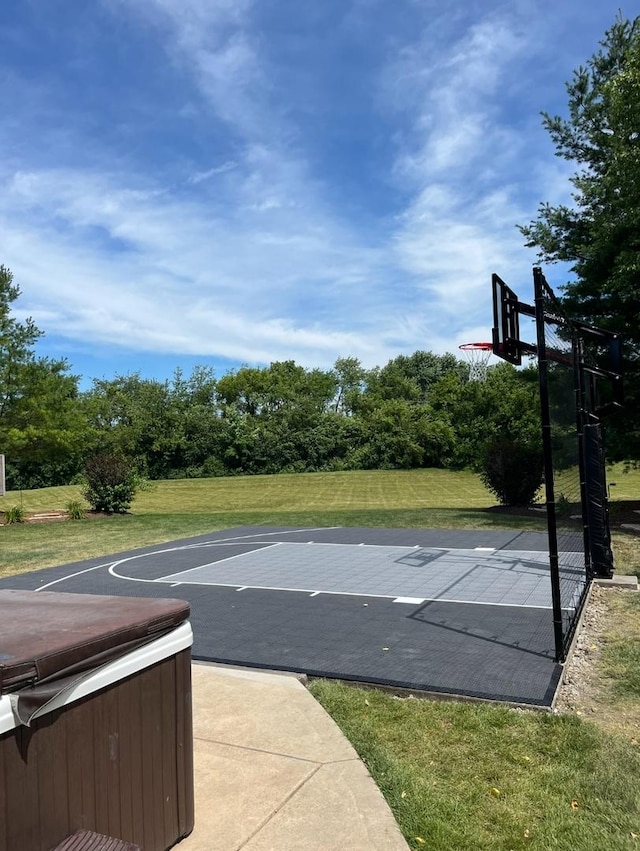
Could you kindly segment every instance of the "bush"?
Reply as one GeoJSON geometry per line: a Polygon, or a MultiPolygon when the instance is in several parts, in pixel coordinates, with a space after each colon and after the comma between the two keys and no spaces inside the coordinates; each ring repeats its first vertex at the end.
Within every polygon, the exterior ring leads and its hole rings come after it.
{"type": "Polygon", "coordinates": [[[76,500],[70,500],[66,505],[66,510],[71,520],[81,520],[86,518],[86,514],[85,510],[80,502],[76,500]]]}
{"type": "Polygon", "coordinates": [[[480,475],[484,485],[497,497],[500,504],[507,506],[521,506],[530,504],[534,501],[543,481],[543,458],[541,448],[509,438],[494,437],[485,447],[480,475]]]}
{"type": "Polygon", "coordinates": [[[125,513],[129,508],[139,485],[138,477],[132,463],[122,456],[110,453],[99,453],[88,460],[84,469],[86,485],[82,490],[82,494],[93,510],[109,513],[125,513]]]}
{"type": "Polygon", "coordinates": [[[16,505],[9,508],[5,513],[5,520],[6,524],[22,523],[25,522],[26,516],[25,510],[20,506],[16,505]]]}
{"type": "Polygon", "coordinates": [[[227,475],[227,473],[223,463],[217,456],[209,456],[203,461],[201,469],[201,477],[223,477],[227,475]]]}

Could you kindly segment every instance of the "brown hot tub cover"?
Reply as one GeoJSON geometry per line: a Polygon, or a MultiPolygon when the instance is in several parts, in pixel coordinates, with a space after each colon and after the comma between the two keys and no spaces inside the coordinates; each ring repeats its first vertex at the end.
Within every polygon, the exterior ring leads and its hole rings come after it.
{"type": "Polygon", "coordinates": [[[18,699],[13,706],[22,723],[28,723],[33,712],[83,675],[165,634],[186,620],[189,615],[189,604],[182,600],[140,598],[13,590],[0,590],[0,694],[17,693],[18,699]]]}

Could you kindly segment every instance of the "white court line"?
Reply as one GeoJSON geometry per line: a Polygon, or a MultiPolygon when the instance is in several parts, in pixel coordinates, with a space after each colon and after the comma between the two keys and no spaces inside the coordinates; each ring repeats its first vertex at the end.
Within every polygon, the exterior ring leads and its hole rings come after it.
{"type": "Polygon", "coordinates": [[[136,578],[121,575],[116,572],[115,568],[125,563],[139,559],[155,556],[172,552],[184,551],[191,548],[186,545],[167,548],[166,549],[142,553],[124,558],[111,563],[111,565],[108,569],[109,574],[116,578],[129,581],[147,583],[153,583],[159,581],[155,579],[136,578]]]}
{"type": "MultiPolygon", "coordinates": [[[[265,538],[269,536],[295,534],[307,531],[327,531],[347,528],[340,526],[331,527],[307,527],[269,532],[262,531],[245,535],[238,535],[190,544],[183,544],[149,552],[138,553],[119,560],[108,562],[78,571],[58,578],[34,590],[41,591],[60,583],[92,571],[107,567],[110,574],[116,578],[135,582],[150,583],[157,582],[162,580],[129,577],[116,573],[115,568],[127,562],[151,556],[218,545],[224,545],[257,538],[265,538]]],[[[397,549],[415,549],[420,548],[453,552],[456,548],[446,547],[431,547],[419,545],[410,546],[381,544],[360,544],[356,546],[377,547],[387,547],[392,546],[397,549]]],[[[317,542],[317,546],[341,546],[346,547],[355,545],[344,543],[317,542]]],[[[263,541],[268,545],[275,543],[290,544],[299,542],[283,542],[263,541]]],[[[566,552],[558,555],[584,555],[581,553],[566,552]]],[[[507,550],[496,549],[497,554],[508,554],[507,550]]],[[[263,543],[259,540],[254,543],[263,543]]],[[[464,549],[456,552],[464,552],[464,549]]]]}
{"type": "MultiPolygon", "coordinates": [[[[460,548],[452,547],[442,547],[426,545],[375,544],[360,543],[356,544],[337,542],[312,541],[302,542],[281,541],[281,542],[256,541],[255,543],[263,543],[269,546],[276,543],[284,547],[293,547],[311,544],[317,547],[342,547],[347,548],[352,547],[377,549],[412,550],[420,549],[455,554],[469,554],[468,558],[480,551],[491,552],[495,553],[497,557],[515,560],[511,553],[527,553],[538,554],[548,559],[548,550],[509,550],[492,547],[460,548]]],[[[562,551],[558,556],[584,556],[584,553],[571,551],[562,551]]],[[[218,542],[212,541],[206,546],[214,546],[218,542]]],[[[539,564],[546,564],[545,560],[539,564]]]]}
{"type": "MultiPolygon", "coordinates": [[[[215,587],[232,588],[236,590],[260,590],[303,593],[313,597],[325,595],[362,597],[395,601],[399,599],[396,595],[387,595],[358,592],[319,590],[282,586],[266,586],[238,585],[231,583],[193,582],[182,580],[180,584],[191,585],[199,585],[209,587],[215,587]]],[[[540,605],[494,602],[453,599],[445,597],[427,597],[420,598],[420,602],[434,602],[453,603],[465,605],[494,606],[539,609],[552,611],[551,603],[547,606],[540,605]]],[[[168,583],[161,580],[130,580],[134,581],[161,582],[168,583]]],[[[573,612],[573,608],[563,608],[562,611],[573,612]]],[[[129,577],[120,577],[126,579],[129,577]]]]}
{"type": "Polygon", "coordinates": [[[84,569],[57,579],[35,589],[33,591],[41,591],[58,583],[95,570],[106,567],[107,567],[114,562],[110,562],[102,564],[93,567],[84,569]]]}
{"type": "MultiPolygon", "coordinates": [[[[338,542],[312,541],[299,542],[283,541],[276,542],[270,541],[255,541],[254,543],[258,544],[262,543],[269,546],[277,544],[284,546],[304,546],[312,544],[317,547],[355,547],[378,548],[405,550],[425,549],[443,551],[456,551],[455,548],[417,545],[385,544],[350,543],[338,542]]],[[[185,546],[184,549],[208,546],[214,546],[218,544],[217,540],[202,544],[185,546]]],[[[223,545],[228,546],[234,546],[235,540],[231,539],[229,543],[224,542],[223,545]]],[[[473,552],[473,549],[460,549],[461,552],[473,552]]],[[[344,528],[342,527],[331,527],[334,528],[344,528]]]]}
{"type": "MultiPolygon", "coordinates": [[[[155,580],[141,580],[119,574],[111,568],[109,572],[115,577],[132,581],[149,581],[166,582],[170,577],[174,579],[196,570],[212,567],[250,555],[278,547],[287,547],[306,546],[313,544],[318,547],[348,547],[355,546],[359,548],[364,547],[372,549],[377,548],[407,550],[415,551],[421,545],[411,546],[397,546],[385,544],[368,544],[362,543],[355,545],[351,544],[318,542],[307,542],[303,545],[299,542],[257,542],[253,543],[265,543],[260,549],[251,551],[247,553],[240,553],[208,563],[192,567],[186,568],[182,571],[174,571],[155,580]]],[[[476,550],[467,549],[453,550],[448,548],[427,547],[423,549],[446,553],[458,553],[473,554],[476,550]]],[[[207,546],[216,546],[215,541],[207,546]]],[[[223,544],[232,547],[233,543],[223,544]]],[[[115,562],[112,567],[116,567],[119,563],[115,562]]],[[[492,552],[495,548],[490,548],[492,552]]]]}
{"type": "MultiPolygon", "coordinates": [[[[135,582],[146,583],[151,583],[164,581],[164,578],[154,579],[149,579],[138,577],[131,577],[120,574],[114,569],[123,564],[139,559],[160,555],[172,552],[177,552],[192,549],[197,549],[196,545],[180,545],[182,546],[173,547],[136,554],[101,566],[105,567],[110,564],[108,571],[114,578],[135,582]]],[[[269,549],[275,546],[289,545],[300,546],[300,542],[278,542],[268,541],[262,542],[256,541],[253,543],[263,543],[267,545],[263,549],[269,549]]],[[[216,562],[212,562],[206,566],[214,565],[218,563],[240,557],[247,554],[243,553],[216,562]]],[[[181,572],[170,574],[167,576],[178,576],[191,570],[198,569],[198,566],[194,567],[188,568],[181,572]]],[[[213,546],[217,544],[216,540],[200,546],[213,546]]],[[[326,546],[351,546],[342,544],[328,544],[326,546]]],[[[66,578],[72,577],[64,577],[56,581],[62,581],[66,578]]],[[[189,583],[192,584],[208,584],[206,583],[189,583]]],[[[320,547],[326,544],[316,544],[320,547]]],[[[379,545],[367,545],[370,546],[381,546],[379,545]]],[[[333,528],[343,528],[341,527],[330,527],[333,528]]],[[[252,537],[256,536],[247,536],[247,538],[252,537]]],[[[87,571],[79,571],[82,573],[87,571]]],[[[229,539],[233,541],[236,539],[229,539]]]]}
{"type": "MultiPolygon", "coordinates": [[[[241,546],[242,544],[234,541],[222,542],[212,541],[205,544],[185,545],[183,547],[179,547],[176,549],[192,550],[190,549],[196,550],[204,548],[218,546],[218,545],[226,547],[241,546]]],[[[288,542],[266,541],[254,541],[250,544],[263,545],[267,547],[282,543],[283,545],[285,543],[302,546],[308,543],[314,543],[312,542],[288,542]]]]}
{"type": "Polygon", "coordinates": [[[220,542],[234,542],[262,536],[266,537],[272,535],[283,534],[295,534],[308,531],[316,531],[333,530],[345,528],[341,526],[336,526],[332,527],[304,527],[296,529],[275,531],[273,532],[261,532],[248,535],[241,535],[233,537],[222,538],[183,546],[183,548],[194,548],[211,545],[220,542]]]}
{"type": "MultiPolygon", "coordinates": [[[[190,545],[183,545],[175,547],[171,547],[133,555],[111,563],[108,571],[113,577],[128,581],[145,583],[164,582],[166,578],[149,579],[126,576],[118,573],[115,569],[122,564],[139,559],[174,552],[182,551],[194,548],[190,545]]],[[[458,549],[435,547],[425,547],[424,549],[460,554],[467,553],[471,555],[476,551],[472,549],[458,549]]],[[[396,546],[385,544],[359,544],[355,546],[360,547],[415,550],[415,547],[401,546],[396,546]]],[[[300,542],[262,542],[256,541],[253,543],[263,543],[267,545],[263,549],[270,549],[275,546],[301,546],[300,542]]],[[[350,544],[318,542],[314,546],[325,547],[347,547],[354,546],[350,544]]],[[[210,566],[247,555],[247,553],[241,553],[228,558],[202,566],[210,566]]],[[[181,572],[169,574],[168,576],[176,577],[197,569],[197,567],[187,568],[181,572]]],[[[500,558],[503,554],[508,558],[508,551],[496,551],[496,556],[500,558]]],[[[307,589],[285,589],[265,587],[265,590],[309,590],[307,589]]],[[[215,585],[217,583],[192,582],[187,584],[215,585]]],[[[534,563],[539,564],[541,568],[549,567],[544,561],[534,563]]],[[[72,577],[64,577],[50,584],[53,584],[72,577]]],[[[217,542],[213,540],[205,546],[214,546],[217,542]]],[[[531,552],[536,553],[544,551],[510,551],[514,552],[531,552]]],[[[98,568],[90,568],[85,571],[80,571],[79,574],[93,570],[98,568]]],[[[577,553],[568,553],[564,555],[580,555],[577,553]]],[[[342,527],[319,527],[323,528],[344,528],[342,527]]],[[[106,567],[110,563],[106,563],[100,567],[106,567]]],[[[341,593],[339,592],[321,592],[325,593],[341,593]]],[[[378,595],[360,595],[364,596],[380,596],[378,595]]],[[[233,584],[228,587],[238,587],[233,584]]]]}
{"type": "MultiPolygon", "coordinates": [[[[165,581],[166,577],[155,579],[148,579],[124,576],[116,572],[115,568],[122,564],[139,559],[168,553],[201,548],[208,546],[215,546],[219,543],[227,543],[225,542],[212,541],[196,545],[184,545],[136,554],[101,566],[106,567],[110,563],[109,573],[116,578],[138,582],[158,582],[165,581]]],[[[181,572],[169,574],[168,576],[179,576],[183,573],[203,567],[215,566],[217,564],[247,555],[247,553],[241,553],[230,557],[202,565],[188,568],[181,572]]],[[[300,546],[301,542],[271,541],[253,541],[257,544],[262,542],[266,545],[263,549],[269,549],[280,546],[300,546]]],[[[348,547],[353,545],[348,544],[317,542],[316,546],[348,547]]],[[[360,544],[364,546],[375,548],[383,547],[387,548],[391,545],[376,545],[360,544]]],[[[339,529],[344,527],[317,527],[321,529],[339,529]]],[[[400,549],[414,549],[400,546],[391,548],[400,549]]],[[[234,542],[241,538],[231,538],[227,541],[234,542]]],[[[307,531],[302,529],[299,530],[289,530],[292,532],[307,531]]],[[[245,538],[257,537],[254,534],[245,538]]],[[[433,549],[441,549],[446,550],[446,548],[429,548],[433,549]]],[[[72,577],[65,577],[57,581],[72,577]]],[[[251,551],[252,554],[257,551],[251,551]]]]}
{"type": "MultiPolygon", "coordinates": [[[[164,581],[163,579],[148,579],[137,577],[131,577],[119,574],[115,570],[115,568],[127,562],[168,553],[195,549],[195,546],[187,545],[180,545],[182,546],[173,547],[141,553],[124,558],[111,563],[108,572],[114,577],[120,579],[134,582],[149,583],[164,581]]],[[[280,542],[265,542],[267,548],[279,545],[280,542]]],[[[198,566],[187,568],[183,573],[196,569],[198,566]]],[[[173,573],[168,576],[179,576],[181,573],[173,573]]],[[[234,556],[219,561],[225,561],[238,556],[234,556]]],[[[213,565],[220,562],[212,562],[213,565]]],[[[101,566],[107,566],[106,564],[101,566]]]]}

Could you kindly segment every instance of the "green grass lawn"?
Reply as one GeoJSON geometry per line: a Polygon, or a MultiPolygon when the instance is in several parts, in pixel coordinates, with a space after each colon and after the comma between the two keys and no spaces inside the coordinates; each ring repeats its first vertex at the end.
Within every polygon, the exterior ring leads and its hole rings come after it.
{"type": "Polygon", "coordinates": [[[526,848],[530,851],[595,851],[637,848],[640,831],[640,753],[637,747],[576,717],[551,715],[488,705],[396,698],[390,695],[321,680],[311,683],[311,692],[331,714],[358,751],[387,800],[410,847],[432,851],[519,851],[526,848]]]}
{"type": "MultiPolygon", "coordinates": [[[[604,654],[605,676],[612,684],[607,703],[614,715],[618,706],[625,719],[614,735],[578,717],[562,717],[489,705],[398,698],[382,693],[321,681],[312,682],[311,690],[353,743],[385,795],[411,848],[439,851],[552,851],[595,851],[639,848],[640,842],[640,734],[628,731],[640,718],[638,631],[629,627],[640,610],[624,600],[611,608],[613,624],[618,613],[621,619],[609,652],[604,654]]],[[[513,516],[492,510],[495,503],[476,475],[437,470],[419,470],[271,476],[159,482],[137,496],[130,515],[80,521],[11,525],[0,528],[0,576],[245,524],[439,527],[545,529],[543,515],[513,516]]],[[[60,509],[79,496],[79,488],[71,487],[10,494],[0,500],[0,511],[21,502],[27,512],[60,509]]],[[[614,540],[618,572],[640,572],[640,538],[616,532],[614,540]]],[[[640,497],[640,472],[625,474],[615,469],[615,497],[628,501],[640,497]]]]}
{"type": "Polygon", "coordinates": [[[640,468],[626,471],[623,464],[617,464],[607,469],[607,480],[611,488],[611,498],[613,503],[622,500],[640,500],[640,468]]]}
{"type": "MultiPolygon", "coordinates": [[[[210,514],[236,512],[321,512],[344,511],[449,509],[468,510],[488,509],[496,504],[493,496],[483,485],[478,475],[468,471],[424,470],[386,470],[178,480],[154,482],[136,497],[133,507],[134,514],[210,514]]],[[[80,486],[64,486],[21,492],[8,492],[5,497],[0,497],[0,512],[14,505],[22,505],[26,511],[43,511],[61,509],[71,500],[82,499],[80,486]]],[[[640,499],[640,469],[624,473],[622,465],[616,465],[608,471],[608,479],[613,485],[611,493],[613,504],[623,500],[640,499]]]]}
{"type": "MultiPolygon", "coordinates": [[[[544,517],[537,513],[513,516],[496,510],[495,499],[474,473],[430,469],[403,471],[369,471],[158,481],[136,496],[130,514],[96,521],[13,525],[0,529],[0,575],[93,557],[239,525],[348,526],[545,529],[544,517]]],[[[69,501],[82,499],[79,485],[9,493],[0,500],[0,512],[19,504],[28,512],[62,510],[69,501]]],[[[619,500],[640,498],[640,470],[625,474],[620,464],[609,473],[618,483],[614,493],[619,500]]],[[[617,568],[624,573],[627,561],[635,562],[629,572],[640,571],[631,552],[617,568]]],[[[621,550],[626,548],[624,537],[620,542],[621,550]]]]}
{"type": "MultiPolygon", "coordinates": [[[[174,480],[155,482],[137,495],[133,507],[134,514],[240,512],[289,511],[386,509],[463,508],[486,508],[495,504],[495,499],[483,486],[478,476],[467,471],[457,472],[436,469],[399,471],[366,471],[174,480]]],[[[10,492],[0,500],[0,511],[14,504],[22,504],[27,511],[62,509],[69,500],[81,498],[80,486],[65,486],[22,492],[10,492]]]]}

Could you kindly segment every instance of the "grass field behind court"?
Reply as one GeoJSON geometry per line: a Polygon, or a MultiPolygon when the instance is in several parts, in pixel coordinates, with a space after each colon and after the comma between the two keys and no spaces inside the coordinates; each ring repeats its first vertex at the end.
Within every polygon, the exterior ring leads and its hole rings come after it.
{"type": "MultiPolygon", "coordinates": [[[[432,509],[486,509],[496,504],[495,498],[483,485],[478,475],[468,471],[454,471],[438,469],[351,471],[346,472],[167,480],[150,483],[149,488],[136,496],[131,510],[137,515],[163,513],[178,514],[230,512],[297,511],[432,509]]],[[[42,511],[63,509],[69,500],[82,499],[80,486],[64,486],[21,492],[13,491],[0,498],[0,512],[14,505],[22,505],[26,511],[42,511]]],[[[613,504],[623,500],[640,499],[640,469],[624,473],[622,464],[613,466],[608,473],[613,504]]]]}
{"type": "MultiPolygon", "coordinates": [[[[478,476],[469,471],[425,470],[354,471],[346,472],[172,480],[154,482],[136,496],[132,509],[136,515],[160,513],[205,513],[223,511],[285,511],[377,509],[464,508],[485,508],[495,504],[495,499],[483,486],[478,476]]],[[[69,500],[82,498],[80,486],[47,488],[20,493],[10,492],[0,500],[0,510],[21,503],[27,511],[61,510],[69,500]]]]}

